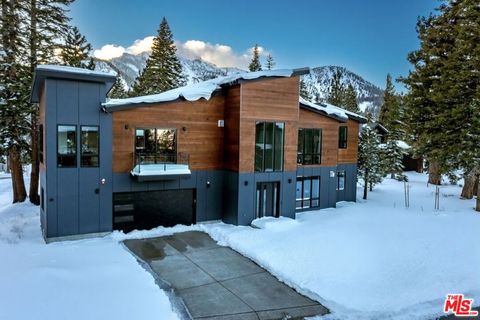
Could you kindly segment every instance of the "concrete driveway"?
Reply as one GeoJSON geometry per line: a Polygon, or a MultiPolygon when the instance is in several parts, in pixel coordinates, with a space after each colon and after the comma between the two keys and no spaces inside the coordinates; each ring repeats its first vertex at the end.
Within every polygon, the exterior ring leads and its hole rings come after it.
{"type": "Polygon", "coordinates": [[[205,233],[197,231],[180,233],[164,237],[123,241],[126,246],[154,276],[162,289],[172,292],[177,302],[181,300],[180,306],[185,316],[194,319],[213,319],[217,320],[250,319],[302,319],[307,316],[322,315],[328,313],[327,309],[318,303],[298,293],[288,286],[280,282],[265,270],[247,258],[229,248],[219,246],[205,233]]]}

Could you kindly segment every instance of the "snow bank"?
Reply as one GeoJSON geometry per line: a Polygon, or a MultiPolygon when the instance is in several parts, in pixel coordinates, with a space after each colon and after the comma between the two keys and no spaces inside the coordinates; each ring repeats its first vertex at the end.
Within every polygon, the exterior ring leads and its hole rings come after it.
{"type": "Polygon", "coordinates": [[[256,228],[263,229],[282,231],[284,231],[293,228],[299,224],[296,220],[290,218],[284,217],[274,218],[276,217],[264,217],[262,218],[256,219],[252,221],[251,225],[256,228]]]}
{"type": "Polygon", "coordinates": [[[441,187],[440,210],[434,211],[434,186],[427,187],[427,175],[408,173],[410,188],[410,209],[403,207],[403,183],[388,179],[371,193],[368,200],[355,203],[340,202],[335,208],[297,214],[296,224],[285,228],[269,227],[271,218],[258,220],[254,223],[264,228],[237,227],[223,224],[202,226],[214,239],[251,258],[284,282],[312,298],[321,302],[334,313],[326,319],[432,319],[442,315],[445,295],[449,293],[464,293],[467,297],[475,299],[475,306],[480,304],[480,238],[478,234],[480,227],[480,215],[473,210],[474,200],[459,200],[460,187],[450,185],[441,187]]]}
{"type": "Polygon", "coordinates": [[[277,70],[272,70],[238,73],[209,80],[171,90],[158,94],[122,99],[110,99],[102,105],[106,107],[106,108],[118,106],[137,104],[157,103],[178,100],[176,99],[183,98],[188,101],[195,101],[202,98],[208,100],[209,100],[214,91],[221,88],[222,85],[231,83],[241,79],[250,80],[265,77],[289,77],[293,74],[293,69],[281,69],[277,70]]]}

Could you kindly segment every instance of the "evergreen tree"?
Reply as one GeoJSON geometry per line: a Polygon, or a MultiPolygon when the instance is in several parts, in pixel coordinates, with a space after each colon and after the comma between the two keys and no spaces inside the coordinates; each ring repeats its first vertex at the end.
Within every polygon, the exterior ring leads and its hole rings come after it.
{"type": "Polygon", "coordinates": [[[252,59],[249,65],[249,71],[252,72],[257,71],[261,71],[262,69],[260,61],[260,56],[259,49],[257,44],[256,43],[253,49],[253,54],[252,59]]]}
{"type": "Polygon", "coordinates": [[[343,103],[342,107],[351,112],[358,113],[360,113],[357,96],[356,92],[352,84],[349,84],[344,92],[343,103]]]}
{"type": "Polygon", "coordinates": [[[274,67],[276,63],[275,63],[273,58],[270,53],[269,55],[268,53],[266,60],[266,69],[268,70],[272,70],[274,67]]]}
{"type": "Polygon", "coordinates": [[[92,57],[90,57],[90,52],[92,48],[91,44],[86,40],[85,36],[82,35],[77,27],[72,27],[69,31],[66,36],[65,43],[62,47],[62,50],[60,54],[60,57],[62,64],[75,67],[81,68],[85,68],[93,70],[95,68],[95,64],[92,57]]]}
{"type": "Polygon", "coordinates": [[[399,137],[399,132],[394,129],[389,132],[387,141],[382,151],[382,166],[385,174],[390,174],[391,179],[397,178],[399,181],[404,179],[403,171],[404,167],[402,163],[404,152],[402,148],[398,145],[399,137]]]}
{"type": "Polygon", "coordinates": [[[21,58],[22,50],[24,46],[22,30],[20,23],[21,11],[20,1],[16,0],[1,0],[0,31],[2,47],[0,51],[0,145],[4,146],[9,159],[12,178],[13,202],[23,202],[26,198],[26,191],[23,177],[22,160],[22,152],[28,145],[26,139],[29,132],[29,128],[28,117],[30,110],[28,102],[28,97],[25,93],[29,87],[29,77],[28,70],[22,62],[21,58]]]}
{"type": "Polygon", "coordinates": [[[386,83],[386,87],[384,93],[384,101],[381,107],[379,117],[379,122],[389,130],[394,130],[397,123],[400,119],[400,107],[399,100],[395,93],[395,91],[390,74],[387,74],[386,83]]]}
{"type": "Polygon", "coordinates": [[[114,85],[108,94],[109,98],[114,98],[118,99],[127,98],[128,96],[128,94],[124,87],[122,80],[119,75],[118,77],[117,75],[116,81],[114,85]]]}
{"type": "Polygon", "coordinates": [[[430,183],[440,184],[440,174],[463,167],[467,176],[474,176],[468,173],[479,168],[480,140],[480,110],[479,83],[480,76],[477,71],[480,64],[480,16],[478,12],[478,1],[464,0],[444,2],[438,10],[438,14],[419,19],[417,29],[421,45],[419,49],[411,53],[408,58],[415,68],[404,81],[409,90],[405,115],[407,120],[409,135],[413,137],[413,145],[417,153],[423,155],[429,160],[430,183]]]}
{"type": "Polygon", "coordinates": [[[364,185],[364,190],[363,199],[367,199],[369,184],[372,189],[373,185],[381,182],[383,174],[380,159],[380,155],[379,138],[375,131],[366,125],[363,128],[360,136],[358,158],[358,175],[363,179],[364,185]]]}
{"type": "Polygon", "coordinates": [[[185,85],[185,78],[182,72],[182,67],[176,53],[176,48],[174,44],[172,33],[165,17],[161,21],[157,36],[153,40],[152,52],[147,61],[145,67],[135,82],[132,93],[133,96],[156,94],[185,85]]]}
{"type": "MultiPolygon", "coordinates": [[[[69,29],[68,24],[70,19],[67,15],[68,7],[74,0],[21,0],[22,4],[22,17],[27,17],[23,21],[26,32],[25,54],[29,69],[29,78],[25,82],[31,83],[36,66],[40,63],[54,63],[57,61],[55,51],[59,46],[59,40],[64,38],[69,29]]],[[[26,101],[30,108],[30,136],[31,168],[29,198],[32,203],[38,205],[40,204],[40,198],[38,194],[39,172],[38,143],[38,106],[34,104],[33,105],[26,101]]],[[[24,95],[29,97],[30,85],[25,87],[24,95]]]]}
{"type": "Polygon", "coordinates": [[[343,84],[341,80],[342,80],[343,75],[341,71],[337,69],[334,73],[332,78],[330,82],[329,92],[328,95],[327,102],[333,105],[340,107],[342,107],[344,103],[344,97],[345,89],[343,84]]]}
{"type": "Polygon", "coordinates": [[[307,88],[307,86],[304,80],[301,77],[299,84],[300,88],[299,89],[299,93],[302,98],[308,101],[311,101],[311,97],[312,98],[307,88]]]}

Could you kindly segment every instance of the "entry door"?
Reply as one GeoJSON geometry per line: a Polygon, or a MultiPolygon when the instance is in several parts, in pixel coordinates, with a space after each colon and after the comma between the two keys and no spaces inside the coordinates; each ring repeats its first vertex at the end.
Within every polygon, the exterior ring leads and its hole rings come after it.
{"type": "Polygon", "coordinates": [[[258,182],[256,192],[256,218],[259,218],[267,216],[279,217],[279,182],[258,182]]]}

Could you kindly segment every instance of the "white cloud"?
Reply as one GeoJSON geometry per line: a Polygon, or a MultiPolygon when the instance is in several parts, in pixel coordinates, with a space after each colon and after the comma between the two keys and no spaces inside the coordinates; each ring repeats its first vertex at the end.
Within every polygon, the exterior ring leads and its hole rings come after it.
{"type": "Polygon", "coordinates": [[[94,57],[104,60],[109,60],[114,58],[119,57],[125,52],[125,48],[111,44],[106,44],[108,45],[104,45],[101,49],[94,50],[94,57]]]}
{"type": "MultiPolygon", "coordinates": [[[[234,67],[246,69],[251,59],[253,51],[253,47],[246,50],[242,53],[235,52],[232,47],[222,44],[214,44],[198,40],[189,40],[185,42],[175,41],[178,55],[190,59],[195,59],[199,58],[207,62],[213,63],[219,67],[234,67]]],[[[98,58],[106,60],[121,56],[124,52],[136,55],[145,52],[150,52],[153,42],[154,36],[149,36],[142,39],[135,40],[133,44],[127,48],[110,44],[105,45],[100,49],[94,51],[94,56],[98,58]]],[[[259,52],[261,56],[266,56],[269,52],[264,48],[259,46],[259,52]]]]}
{"type": "Polygon", "coordinates": [[[127,48],[126,52],[132,54],[136,55],[145,52],[150,52],[153,42],[154,37],[153,36],[149,36],[142,39],[135,40],[133,44],[127,48]]]}

